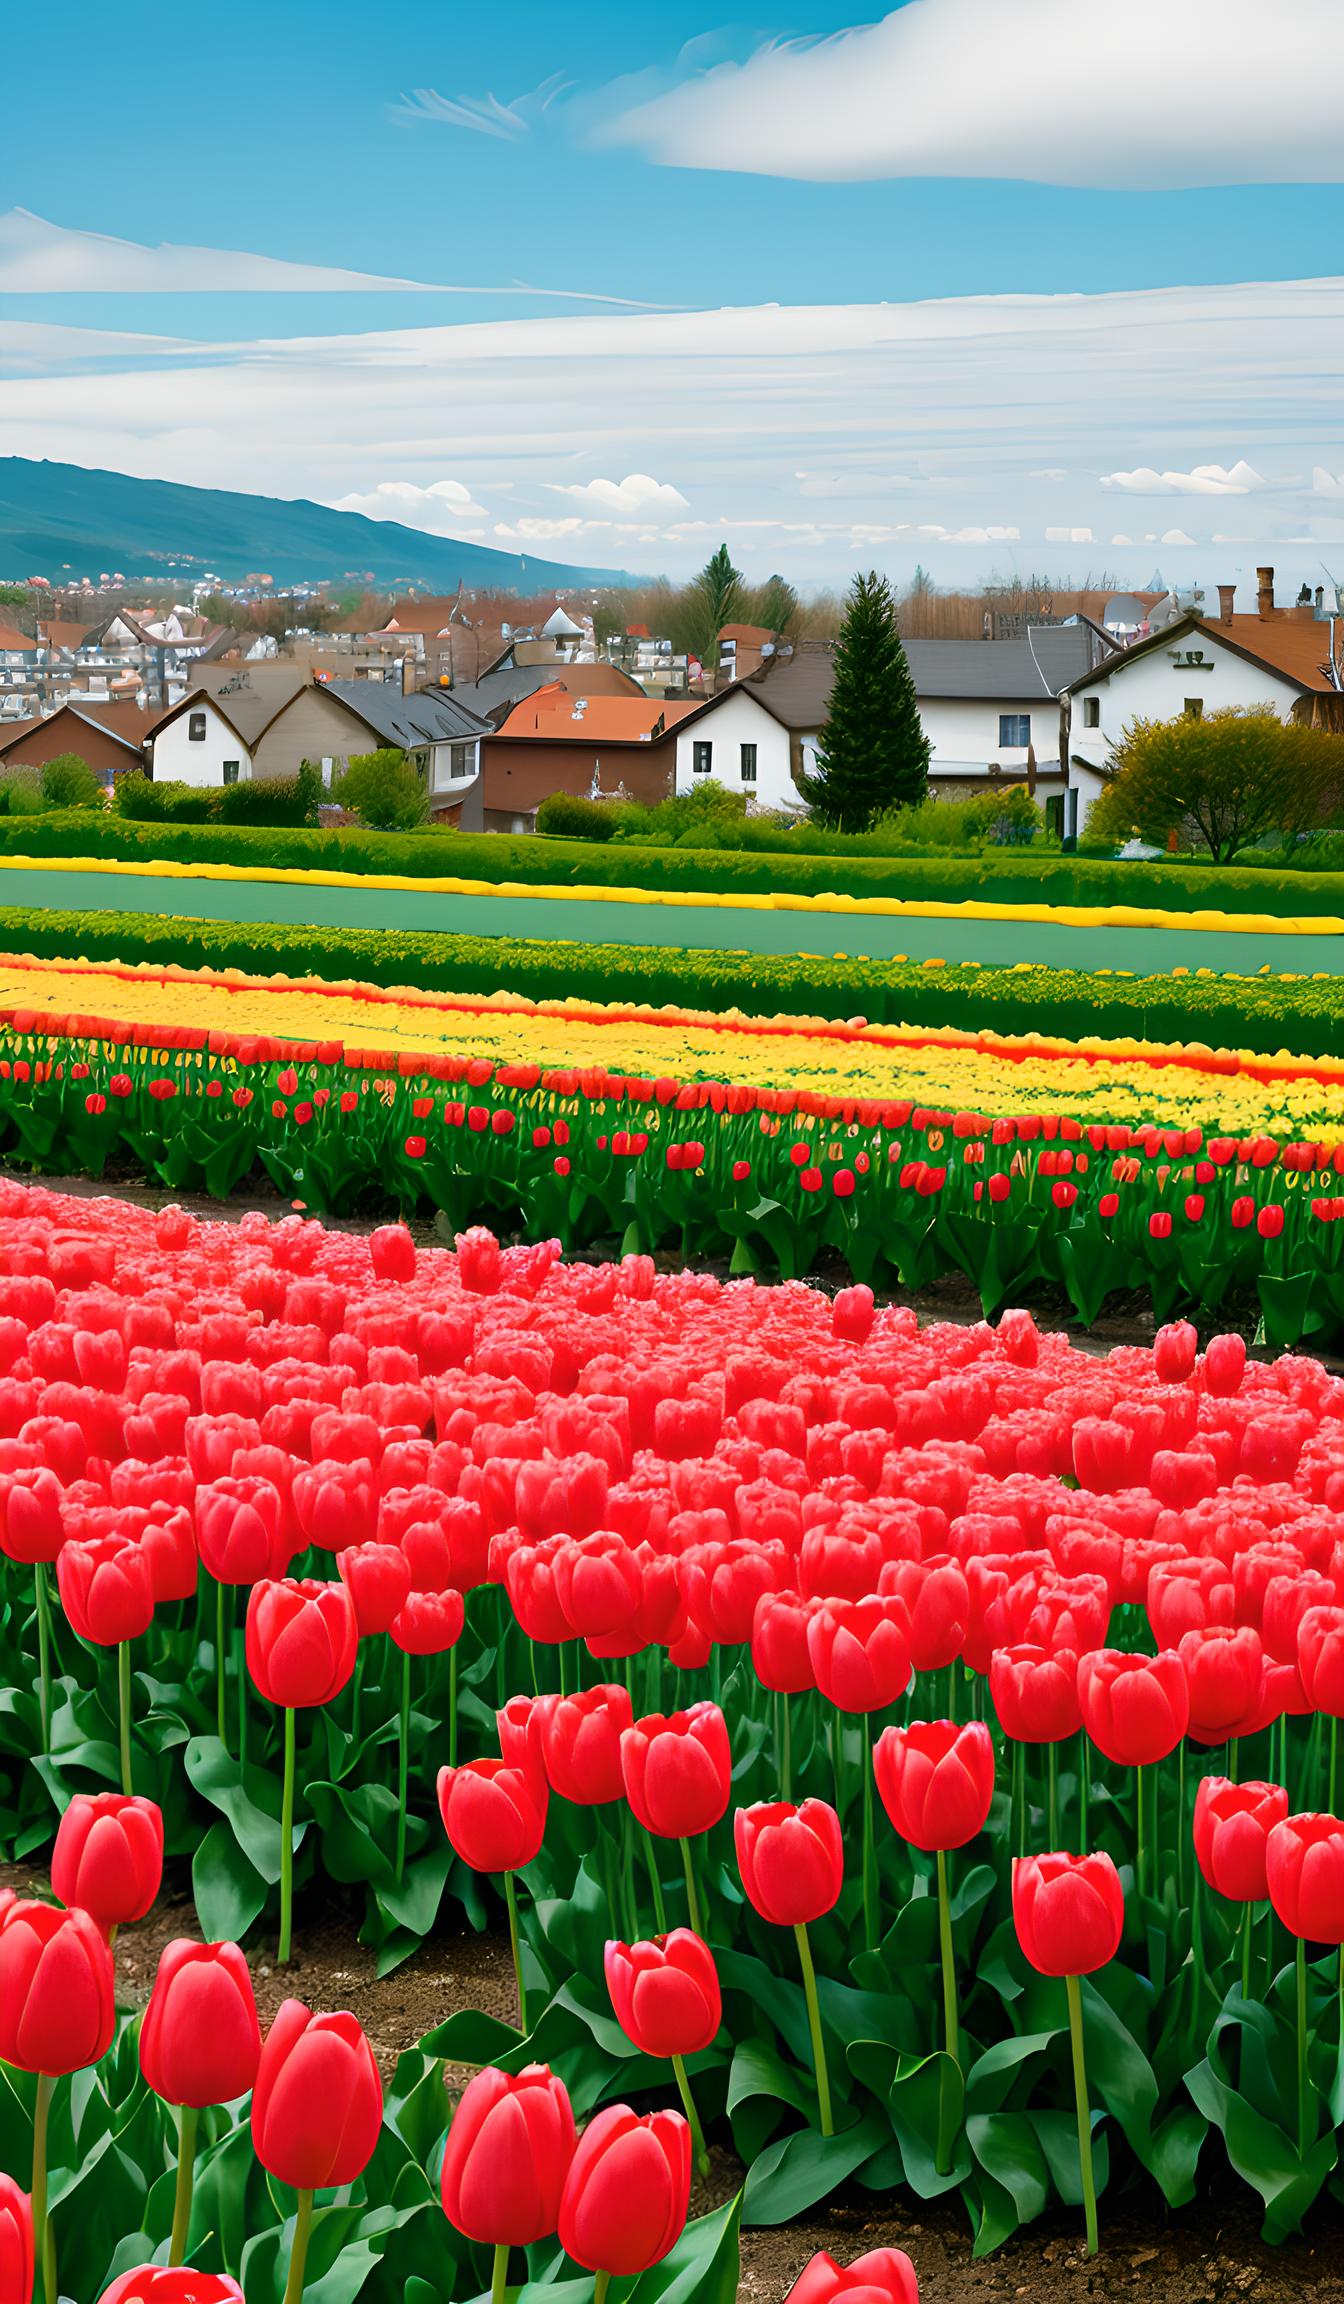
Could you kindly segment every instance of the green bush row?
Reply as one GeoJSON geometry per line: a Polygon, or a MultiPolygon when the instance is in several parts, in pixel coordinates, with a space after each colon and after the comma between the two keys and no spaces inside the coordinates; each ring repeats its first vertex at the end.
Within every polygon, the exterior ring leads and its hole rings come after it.
{"type": "Polygon", "coordinates": [[[123,960],[303,976],[486,994],[504,988],[528,996],[808,1015],[1027,1033],[1141,1038],[1314,1055],[1344,1055],[1344,980],[1263,976],[1120,977],[1042,966],[1021,969],[968,963],[934,968],[903,962],[761,955],[439,934],[213,923],[110,913],[42,912],[0,908],[0,949],[49,957],[123,960]]]}
{"type": "Polygon", "coordinates": [[[84,813],[50,812],[17,820],[0,819],[0,854],[88,856],[131,861],[155,859],[289,869],[578,885],[587,884],[748,894],[828,892],[954,903],[972,900],[1059,905],[1111,905],[1304,915],[1344,914],[1344,874],[1198,865],[1181,861],[1125,862],[1009,847],[969,857],[757,854],[738,851],[703,851],[427,830],[408,833],[221,825],[131,823],[84,813]]]}

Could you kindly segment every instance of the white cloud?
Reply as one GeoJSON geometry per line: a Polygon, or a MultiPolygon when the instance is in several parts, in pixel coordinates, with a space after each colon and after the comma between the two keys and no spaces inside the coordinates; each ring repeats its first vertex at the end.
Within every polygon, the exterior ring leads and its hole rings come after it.
{"type": "Polygon", "coordinates": [[[1049,543],[1072,544],[1089,544],[1095,541],[1093,531],[1090,527],[1047,527],[1045,531],[1045,541],[1049,543]]]}
{"type": "Polygon", "coordinates": [[[1060,467],[1047,467],[1034,470],[1028,476],[1034,480],[1052,483],[1060,482],[1068,478],[1067,469],[1060,467]]]}
{"type": "Polygon", "coordinates": [[[1269,485],[1244,459],[1230,469],[1214,463],[1199,465],[1188,471],[1171,470],[1159,472],[1148,466],[1129,471],[1117,471],[1102,476],[1100,485],[1107,490],[1143,496],[1181,495],[1229,496],[1250,494],[1269,485]]]}
{"type": "Polygon", "coordinates": [[[1313,493],[1329,498],[1344,498],[1344,473],[1337,475],[1325,466],[1318,465],[1313,468],[1312,479],[1313,493]]]}
{"type": "Polygon", "coordinates": [[[1179,528],[1172,528],[1162,534],[1159,541],[1164,545],[1185,548],[1195,548],[1196,540],[1179,528]]]}
{"type": "Polygon", "coordinates": [[[569,301],[643,309],[652,308],[626,299],[578,291],[535,289],[515,282],[502,288],[426,282],[272,258],[251,253],[164,243],[152,246],[53,224],[18,206],[0,216],[0,294],[195,294],[205,292],[393,292],[569,301]]]}
{"type": "Polygon", "coordinates": [[[911,488],[919,484],[910,474],[896,472],[878,473],[842,470],[832,471],[800,471],[795,474],[800,494],[806,498],[824,498],[859,494],[872,495],[911,488]]]}
{"type": "Polygon", "coordinates": [[[1165,188],[1256,182],[1344,181],[1344,129],[1338,97],[1339,21],[1337,0],[1278,0],[1270,32],[1261,0],[1131,0],[1123,13],[1057,0],[910,0],[883,19],[824,39],[774,42],[741,63],[723,62],[625,110],[597,131],[600,140],[636,145],[663,164],[817,180],[936,176],[1027,179],[1060,185],[1165,188]]]}
{"type": "Polygon", "coordinates": [[[1112,536],[1111,541],[1112,546],[1118,548],[1132,548],[1135,540],[1126,533],[1119,533],[1112,536]]]}
{"type": "Polygon", "coordinates": [[[382,481],[366,492],[353,491],[332,501],[332,509],[357,513],[376,520],[393,521],[433,534],[452,537],[480,526],[490,518],[487,510],[473,500],[469,487],[452,480],[440,480],[424,486],[402,481],[382,481]]]}
{"type": "MultiPolygon", "coordinates": [[[[1079,295],[993,297],[891,304],[545,317],[259,341],[197,343],[0,321],[0,435],[7,451],[196,484],[337,502],[373,496],[399,516],[459,525],[460,503],[430,494],[448,474],[499,522],[577,518],[583,549],[562,557],[682,574],[725,533],[753,576],[779,565],[801,582],[838,581],[867,547],[899,577],[921,558],[940,580],[1011,563],[1020,537],[1041,537],[1059,499],[1035,475],[1048,453],[1069,473],[1068,523],[1109,537],[1116,509],[1141,522],[1158,510],[1095,479],[1132,463],[1137,407],[1153,469],[1191,474],[1214,442],[1235,441],[1257,472],[1338,468],[1338,378],[1344,370],[1344,279],[1079,295]],[[647,508],[627,521],[610,506],[556,492],[558,470],[583,492],[585,475],[656,476],[706,516],[670,522],[647,508]],[[824,498],[803,499],[798,472],[835,476],[824,498]],[[886,472],[910,475],[898,494],[875,495],[871,479],[886,472]],[[389,497],[387,483],[424,498],[389,497]]],[[[1277,481],[1231,501],[1296,590],[1320,551],[1289,567],[1285,531],[1306,527],[1302,502],[1277,481]]],[[[1152,570],[1140,524],[1120,579],[1141,583],[1152,570]]]]}
{"type": "Polygon", "coordinates": [[[580,484],[550,484],[551,492],[569,497],[594,515],[641,521],[647,524],[671,520],[689,509],[687,499],[672,485],[658,482],[643,473],[631,473],[620,483],[601,478],[580,484]]]}
{"type": "Polygon", "coordinates": [[[574,86],[559,73],[543,81],[537,88],[504,104],[491,92],[482,98],[445,96],[432,89],[421,89],[403,97],[398,112],[404,118],[454,127],[503,141],[522,141],[557,100],[574,86]]]}

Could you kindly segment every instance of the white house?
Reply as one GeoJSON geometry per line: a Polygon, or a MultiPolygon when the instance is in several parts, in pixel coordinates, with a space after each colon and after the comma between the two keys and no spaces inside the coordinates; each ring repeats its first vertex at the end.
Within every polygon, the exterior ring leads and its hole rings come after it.
{"type": "Polygon", "coordinates": [[[738,683],[691,711],[675,727],[675,792],[683,795],[711,777],[730,790],[768,809],[795,808],[802,804],[793,773],[790,731],[749,683],[738,683]]]}
{"type": "MultiPolygon", "coordinates": [[[[1061,751],[1061,696],[1070,683],[1114,653],[1107,636],[1084,618],[1066,624],[1025,627],[1019,635],[997,640],[911,640],[905,644],[922,726],[930,741],[929,790],[934,797],[964,798],[992,784],[1036,780],[1046,802],[1060,801],[1066,783],[1061,751]]],[[[744,684],[782,724],[790,737],[790,783],[802,772],[813,773],[829,707],[835,653],[830,642],[804,641],[780,648],[744,684]]]]}
{"type": "Polygon", "coordinates": [[[405,752],[423,778],[433,807],[440,809],[459,802],[480,775],[479,745],[488,723],[446,691],[431,690],[408,695],[380,682],[316,680],[287,667],[266,665],[202,672],[199,683],[155,727],[152,772],[155,780],[216,787],[241,780],[294,777],[305,760],[315,763],[329,783],[351,757],[385,747],[405,752]]]}
{"type": "Polygon", "coordinates": [[[193,690],[156,725],[153,742],[152,775],[155,782],[179,783],[200,787],[218,787],[252,777],[251,739],[230,716],[225,705],[202,690],[193,690]]]}
{"type": "Polygon", "coordinates": [[[1111,759],[1127,728],[1137,720],[1167,720],[1230,708],[1269,708],[1283,719],[1302,718],[1344,727],[1344,622],[1323,603],[1280,610],[1273,601],[1273,569],[1262,569],[1256,614],[1237,614],[1234,586],[1220,586],[1220,615],[1215,621],[1190,613],[1113,656],[1071,683],[1066,699],[1068,779],[1064,831],[1080,832],[1092,805],[1108,781],[1111,759]]]}

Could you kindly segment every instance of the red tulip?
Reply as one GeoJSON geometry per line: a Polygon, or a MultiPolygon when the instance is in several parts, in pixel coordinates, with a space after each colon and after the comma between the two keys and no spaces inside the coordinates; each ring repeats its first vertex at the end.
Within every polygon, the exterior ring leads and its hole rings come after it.
{"type": "Polygon", "coordinates": [[[496,1713],[501,1756],[510,1767],[542,1777],[545,1773],[541,1750],[541,1729],[545,1708],[556,1699],[548,1697],[530,1697],[515,1694],[496,1713]]]}
{"type": "Polygon", "coordinates": [[[1188,1729],[1190,1703],[1188,1681],[1179,1656],[1168,1652],[1151,1657],[1113,1650],[1102,1650],[1078,1659],[1078,1695],[1084,1728],[1093,1743],[1110,1761],[1127,1766],[1151,1765],[1174,1751],[1188,1729]]]}
{"type": "Polygon", "coordinates": [[[629,1945],[610,1940],[605,1947],[604,1970],[613,2008],[622,2030],[641,2054],[656,2058],[689,2057],[706,2049],[717,2035],[721,2022],[721,1994],[715,1961],[709,1947],[690,1929],[678,1927],[665,1936],[629,1945]]]}
{"type": "Polygon", "coordinates": [[[34,2234],[31,2199],[9,2175],[0,2173],[0,2304],[31,2304],[35,2264],[34,2234]]]}
{"type": "Polygon", "coordinates": [[[1124,1900],[1120,1877],[1110,1857],[1100,1852],[1082,1857],[1053,1853],[1014,1860],[1012,1880],[1013,1916],[1019,1941],[1029,1963],[1044,1975],[1076,1977],[1096,1971],[1116,1956],[1123,1930],[1124,1900]]]}
{"type": "Polygon", "coordinates": [[[539,1740],[542,1762],[551,1788],[561,1797],[584,1806],[604,1805],[621,1799],[624,1791],[621,1751],[622,1735],[632,1727],[632,1707],[628,1692],[621,1683],[607,1683],[547,1703],[540,1715],[539,1740]]]}
{"type": "Polygon", "coordinates": [[[227,1475],[197,1489],[195,1500],[197,1540],[203,1565],[216,1582],[237,1586],[284,1576],[294,1554],[284,1500],[273,1482],[258,1475],[227,1475]]]}
{"type": "Polygon", "coordinates": [[[387,1633],[411,1591],[411,1570],[404,1552],[398,1544],[374,1540],[342,1549],[337,1556],[338,1571],[352,1598],[359,1637],[366,1638],[387,1633]]]}
{"type": "Polygon", "coordinates": [[[243,1953],[234,1943],[203,1944],[177,1938],[164,1948],[139,2033],[139,2064],[149,2088],[166,2102],[198,2108],[233,2101],[253,2086],[261,2051],[261,2038],[250,1973],[243,1953]]]}
{"type": "Polygon", "coordinates": [[[882,2248],[869,2252],[843,2269],[827,2251],[815,2253],[789,2292],[783,2304],[919,2304],[918,2282],[911,2260],[901,2249],[882,2248]]]}
{"type": "Polygon", "coordinates": [[[814,1921],[835,1907],[843,1886],[844,1854],[841,1826],[835,1809],[820,1799],[806,1799],[800,1806],[780,1801],[737,1810],[734,1819],[734,1837],[739,1869],[746,1895],[760,1916],[776,1926],[797,1927],[814,1921]]]}
{"type": "Polygon", "coordinates": [[[1015,1741],[1037,1744],[1057,1743],[1078,1732],[1083,1722],[1078,1693],[1078,1659],[1069,1649],[1052,1652],[1027,1643],[995,1650],[990,1659],[989,1686],[994,1709],[1004,1734],[1015,1741]]]}
{"type": "Polygon", "coordinates": [[[1321,1606],[1309,1609],[1300,1622],[1298,1637],[1298,1664],[1307,1701],[1312,1709],[1333,1719],[1344,1718],[1344,1607],[1321,1606]]]}
{"type": "Polygon", "coordinates": [[[483,1873],[513,1872],[529,1864],[539,1852],[544,1835],[547,1807],[547,1789],[543,1780],[500,1759],[478,1759],[455,1768],[443,1767],[437,1777],[437,1796],[445,1832],[454,1851],[470,1869],[483,1873]]]}
{"type": "Polygon", "coordinates": [[[1172,1385],[1185,1383],[1194,1372],[1198,1347],[1197,1331],[1189,1322],[1176,1322],[1161,1327],[1155,1336],[1153,1351],[1155,1371],[1160,1382],[1172,1385]]]}
{"type": "Polygon", "coordinates": [[[1289,1816],[1271,1829],[1267,1842],[1266,1869],[1268,1892],[1275,1913],[1292,1935],[1308,1941],[1336,1945],[1344,1943],[1344,1821],[1329,1814],[1305,1814],[1289,1816]]]}
{"type": "Polygon", "coordinates": [[[61,1508],[62,1486],[54,1471],[45,1465],[7,1472],[0,1486],[0,1549],[13,1561],[27,1565],[57,1560],[65,1540],[61,1508]]]}
{"type": "Polygon", "coordinates": [[[350,1595],[343,1584],[285,1578],[257,1583],[250,1594],[246,1619],[245,1648],[248,1671],[264,1699],[282,1708],[311,1708],[329,1703],[346,1686],[353,1672],[358,1642],[355,1613],[350,1595]]]}
{"type": "Polygon", "coordinates": [[[575,2151],[575,2125],[567,2089],[546,2065],[533,2064],[513,2076],[488,2066],[474,2075],[463,2092],[451,2121],[442,2165],[441,2194],[444,2212],[453,2227],[478,2244],[500,2247],[525,2247],[554,2234],[559,2220],[561,2195],[575,2151]]]}
{"type": "Polygon", "coordinates": [[[60,1819],[51,1860],[51,1885],[61,1903],[87,1911],[104,1930],[143,1918],[158,1895],[162,1876],[164,1829],[161,1809],[150,1799],[109,1793],[74,1795],[60,1819]]]}
{"type": "Polygon", "coordinates": [[[251,2103],[253,2149],[268,2173],[299,2191],[350,2185],[364,2172],[377,2144],[382,2124],[383,2091],[372,2049],[357,2019],[348,2012],[315,2014],[295,1998],[283,2002],[263,2042],[251,2103]]]}
{"type": "Polygon", "coordinates": [[[626,2105],[614,2105],[598,2113],[588,2124],[578,2144],[565,2181],[559,2212],[559,2238],[566,2255],[590,2270],[630,2278],[665,2258],[685,2227],[692,2169],[689,2126],[679,2114],[661,2111],[639,2117],[626,2105]]]}
{"type": "Polygon", "coordinates": [[[23,2070],[58,2077],[99,2061],[111,2044],[115,2021],[112,1955],[92,1916],[78,1909],[63,1911],[43,1903],[15,1900],[0,1915],[0,2059],[23,2070]]]}
{"type": "Polygon", "coordinates": [[[103,2292],[98,2304],[243,2304],[243,2290],[229,2275],[202,2272],[190,2266],[145,2265],[123,2273],[103,2292]]]}
{"type": "Polygon", "coordinates": [[[417,1250],[410,1232],[404,1224],[389,1224],[375,1229],[369,1236],[369,1248],[374,1277],[381,1282],[403,1284],[414,1279],[417,1266],[417,1250]]]}
{"type": "Polygon", "coordinates": [[[882,1568],[878,1593],[894,1595],[907,1607],[911,1662],[915,1672],[941,1670],[962,1657],[970,1618],[970,1600],[964,1568],[954,1556],[948,1554],[927,1559],[891,1561],[882,1568]]]}
{"type": "Polygon", "coordinates": [[[1288,1816],[1288,1791],[1259,1781],[1238,1785],[1222,1777],[1208,1777],[1200,1781],[1194,1809],[1193,1834],[1196,1858],[1207,1883],[1228,1900],[1240,1903],[1263,1902],[1268,1895],[1266,1853],[1270,1832],[1288,1816]]]}
{"type": "Polygon", "coordinates": [[[666,1838],[685,1838],[710,1830],[724,1815],[728,1803],[732,1762],[726,1723],[718,1705],[703,1701],[673,1715],[647,1714],[622,1734],[621,1763],[627,1800],[638,1821],[652,1834],[666,1838]]]}
{"type": "Polygon", "coordinates": [[[1265,1689],[1265,1662],[1260,1635],[1250,1627],[1214,1627],[1202,1632],[1193,1630],[1181,1640],[1178,1652],[1189,1690],[1189,1734],[1198,1741],[1214,1745],[1259,1726],[1257,1716],[1265,1689]]]}
{"type": "Polygon", "coordinates": [[[887,1728],[878,1740],[872,1757],[878,1791],[893,1827],[909,1844],[929,1852],[963,1847],[985,1827],[994,1788],[994,1750],[988,1727],[978,1722],[959,1727],[950,1721],[887,1728]]]}
{"type": "Polygon", "coordinates": [[[426,1656],[442,1654],[455,1647],[463,1633],[465,1618],[463,1597],[459,1592],[450,1589],[437,1593],[411,1592],[389,1628],[392,1644],[407,1654],[426,1656]]]}
{"type": "Polygon", "coordinates": [[[874,1595],[858,1600],[825,1602],[814,1614],[808,1626],[809,1653],[819,1690],[840,1711],[866,1713],[885,1708],[904,1692],[909,1683],[911,1668],[908,1615],[902,1600],[874,1595]]]}
{"type": "Polygon", "coordinates": [[[56,1560],[60,1600],[74,1632],[95,1645],[112,1646],[142,1635],[152,1622],[154,1605],[148,1558],[135,1540],[120,1536],[105,1536],[86,1542],[67,1542],[56,1560]]]}
{"type": "Polygon", "coordinates": [[[752,1619],[751,1646],[753,1668],[761,1686],[774,1693],[799,1694],[816,1686],[808,1645],[808,1623],[817,1603],[793,1592],[771,1591],[761,1594],[752,1619]]]}

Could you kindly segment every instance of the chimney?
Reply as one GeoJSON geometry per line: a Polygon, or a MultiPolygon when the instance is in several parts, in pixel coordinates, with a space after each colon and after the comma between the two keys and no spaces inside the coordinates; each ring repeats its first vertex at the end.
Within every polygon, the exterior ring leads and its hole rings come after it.
{"type": "Polygon", "coordinates": [[[1274,567],[1261,566],[1257,568],[1257,613],[1263,619],[1272,618],[1276,612],[1274,598],[1274,567]]]}
{"type": "Polygon", "coordinates": [[[1323,585],[1318,585],[1315,589],[1314,598],[1315,614],[1321,617],[1324,613],[1324,603],[1325,589],[1323,585]]]}
{"type": "Polygon", "coordinates": [[[1225,583],[1218,586],[1220,622],[1225,625],[1230,625],[1233,618],[1236,585],[1231,583],[1225,583]]]}

